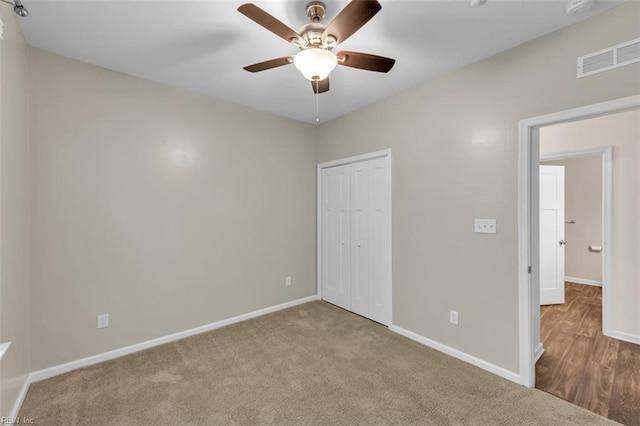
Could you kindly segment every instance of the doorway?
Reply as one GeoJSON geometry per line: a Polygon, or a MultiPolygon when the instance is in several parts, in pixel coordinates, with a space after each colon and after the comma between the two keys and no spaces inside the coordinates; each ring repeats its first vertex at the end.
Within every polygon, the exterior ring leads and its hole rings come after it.
{"type": "MultiPolygon", "coordinates": [[[[620,141],[621,136],[616,127],[609,127],[607,132],[601,134],[597,145],[579,150],[566,138],[553,147],[557,154],[543,159],[552,160],[574,157],[599,156],[603,169],[604,194],[603,227],[613,231],[605,233],[601,244],[589,243],[579,247],[583,254],[593,255],[599,252],[602,257],[602,288],[605,308],[603,320],[592,314],[581,313],[581,319],[596,324],[601,337],[597,343],[588,341],[590,330],[562,350],[562,354],[574,364],[572,373],[560,382],[560,393],[587,393],[591,401],[585,407],[597,412],[595,405],[601,403],[593,396],[603,383],[600,379],[575,385],[573,391],[569,391],[570,381],[576,379],[577,364],[590,368],[589,375],[597,378],[599,373],[615,367],[602,365],[593,356],[604,348],[613,356],[619,357],[624,368],[640,369],[640,318],[633,302],[639,296],[637,268],[638,244],[637,220],[629,220],[628,216],[637,218],[639,206],[637,187],[640,180],[637,174],[640,138],[637,125],[640,120],[640,96],[631,97],[520,121],[520,183],[519,237],[520,333],[520,363],[521,383],[531,387],[535,385],[535,363],[542,354],[540,342],[540,282],[541,278],[540,251],[540,183],[539,170],[541,135],[550,126],[563,124],[568,127],[592,123],[613,123],[611,120],[634,117],[628,128],[633,129],[624,143],[620,141]],[[585,346],[586,357],[576,356],[580,345],[585,346]],[[615,219],[607,204],[615,209],[615,219]],[[618,343],[620,351],[611,350],[618,343]],[[613,149],[601,145],[615,145],[613,149]]],[[[576,294],[569,294],[585,290],[581,297],[596,306],[600,288],[584,285],[598,283],[598,278],[574,277],[574,281],[584,282],[567,285],[567,306],[576,294]]],[[[625,388],[627,380],[625,376],[635,376],[628,372],[615,372],[618,382],[606,396],[613,402],[616,389],[633,394],[631,399],[640,397],[637,385],[625,388]]],[[[617,398],[618,421],[639,422],[637,408],[624,407],[624,398],[617,398]]],[[[567,228],[578,222],[578,219],[566,216],[567,228]]],[[[556,318],[570,326],[571,320],[556,318]]],[[[567,245],[572,243],[567,237],[567,245]]]]}
{"type": "Polygon", "coordinates": [[[602,290],[605,283],[603,269],[608,267],[604,254],[609,254],[602,242],[605,238],[605,218],[611,218],[611,205],[604,206],[605,200],[611,201],[611,195],[604,192],[611,186],[602,177],[611,175],[612,147],[556,153],[554,144],[559,138],[576,137],[575,132],[585,123],[577,122],[541,128],[540,143],[540,330],[540,340],[544,353],[540,350],[536,366],[535,387],[606,417],[610,414],[619,420],[616,404],[620,392],[615,392],[613,405],[610,398],[617,374],[619,381],[621,373],[616,371],[620,346],[618,341],[603,334],[603,311],[609,312],[610,306],[603,306],[602,290]],[[562,182],[556,183],[555,175],[563,177],[562,182]],[[553,209],[557,203],[561,208],[553,209]]]}
{"type": "Polygon", "coordinates": [[[540,144],[540,183],[539,187],[540,201],[539,227],[540,241],[539,279],[540,283],[540,305],[564,304],[565,300],[565,282],[603,287],[603,314],[602,329],[610,334],[611,295],[609,291],[610,287],[602,284],[612,281],[611,260],[613,241],[612,230],[613,146],[560,152],[554,152],[556,139],[565,137],[567,130],[554,131],[556,126],[541,129],[540,144]],[[560,208],[550,211],[561,215],[548,217],[549,206],[543,206],[556,198],[560,208]],[[557,176],[562,178],[550,179],[557,176]]]}
{"type": "MultiPolygon", "coordinates": [[[[535,365],[536,355],[535,350],[539,345],[539,303],[540,299],[539,280],[539,220],[538,189],[539,140],[541,128],[555,124],[580,120],[640,109],[640,94],[624,98],[519,121],[519,230],[518,234],[519,246],[518,258],[519,305],[520,363],[520,380],[523,385],[533,387],[535,383],[535,365]]],[[[640,340],[636,335],[617,328],[615,324],[608,323],[605,318],[605,333],[610,332],[614,337],[629,341],[640,340]]],[[[617,290],[616,286],[621,284],[612,277],[606,290],[614,294],[617,290]]],[[[608,242],[603,240],[603,246],[607,246],[608,242]]],[[[609,245],[613,256],[613,246],[609,245]]]]}

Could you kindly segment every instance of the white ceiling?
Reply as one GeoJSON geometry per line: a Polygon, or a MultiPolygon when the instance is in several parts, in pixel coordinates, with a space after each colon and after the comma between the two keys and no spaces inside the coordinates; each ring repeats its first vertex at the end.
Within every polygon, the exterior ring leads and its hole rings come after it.
{"type": "MultiPolygon", "coordinates": [[[[173,1],[23,0],[31,15],[20,22],[28,43],[36,47],[103,67],[310,123],[316,123],[316,98],[309,83],[292,65],[253,74],[243,71],[242,66],[277,57],[295,54],[297,49],[236,11],[241,1],[173,1]]],[[[490,0],[482,7],[470,8],[466,0],[418,1],[380,0],[383,8],[375,17],[336,50],[353,50],[396,58],[396,65],[387,75],[338,66],[331,74],[331,91],[318,97],[320,122],[327,121],[402,91],[452,70],[485,58],[618,5],[624,1],[598,0],[594,10],[578,16],[567,16],[564,12],[568,1],[510,1],[490,0]]],[[[259,6],[296,30],[308,21],[305,14],[306,1],[272,1],[252,0],[259,6]]],[[[327,0],[326,24],[347,4],[347,0],[327,0]]]]}

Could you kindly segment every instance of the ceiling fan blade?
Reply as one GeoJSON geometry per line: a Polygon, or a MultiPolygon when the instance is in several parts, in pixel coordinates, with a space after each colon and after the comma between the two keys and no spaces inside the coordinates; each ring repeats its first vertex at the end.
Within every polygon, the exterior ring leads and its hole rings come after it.
{"type": "Polygon", "coordinates": [[[292,43],[293,41],[302,45],[306,44],[304,39],[295,31],[259,7],[251,3],[247,3],[238,7],[238,11],[247,17],[288,42],[292,43]]]}
{"type": "Polygon", "coordinates": [[[338,64],[345,66],[366,70],[386,73],[391,70],[395,63],[394,59],[384,57],[380,56],[357,52],[347,51],[341,51],[336,54],[338,58],[338,64]]]}
{"type": "Polygon", "coordinates": [[[244,67],[245,70],[253,73],[270,69],[286,65],[291,64],[293,60],[293,57],[288,56],[286,57],[282,57],[269,60],[250,65],[244,67]]]}
{"type": "Polygon", "coordinates": [[[314,93],[318,94],[319,93],[323,93],[329,91],[329,77],[326,77],[325,79],[317,81],[311,81],[311,83],[314,93]]]}
{"type": "Polygon", "coordinates": [[[381,4],[376,0],[351,0],[328,25],[322,35],[323,40],[328,36],[332,36],[336,39],[337,43],[342,43],[371,19],[377,12],[381,10],[381,4]]]}

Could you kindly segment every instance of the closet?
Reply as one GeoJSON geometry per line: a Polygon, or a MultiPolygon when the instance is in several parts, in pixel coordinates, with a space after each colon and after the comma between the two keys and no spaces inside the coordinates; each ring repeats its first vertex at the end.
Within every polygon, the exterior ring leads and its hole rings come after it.
{"type": "Polygon", "coordinates": [[[347,159],[320,165],[319,234],[319,275],[322,298],[326,301],[386,325],[391,325],[391,185],[390,152],[370,154],[374,158],[359,157],[351,161],[347,159]]]}

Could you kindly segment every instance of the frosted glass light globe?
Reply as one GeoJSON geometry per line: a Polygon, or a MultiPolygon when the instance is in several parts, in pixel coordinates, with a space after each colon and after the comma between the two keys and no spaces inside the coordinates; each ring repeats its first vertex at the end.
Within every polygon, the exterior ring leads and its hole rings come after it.
{"type": "Polygon", "coordinates": [[[337,66],[337,58],[335,54],[325,49],[317,48],[311,48],[309,49],[303,50],[296,54],[294,58],[294,64],[297,69],[300,70],[304,77],[312,81],[322,80],[329,76],[330,72],[337,66]]]}

